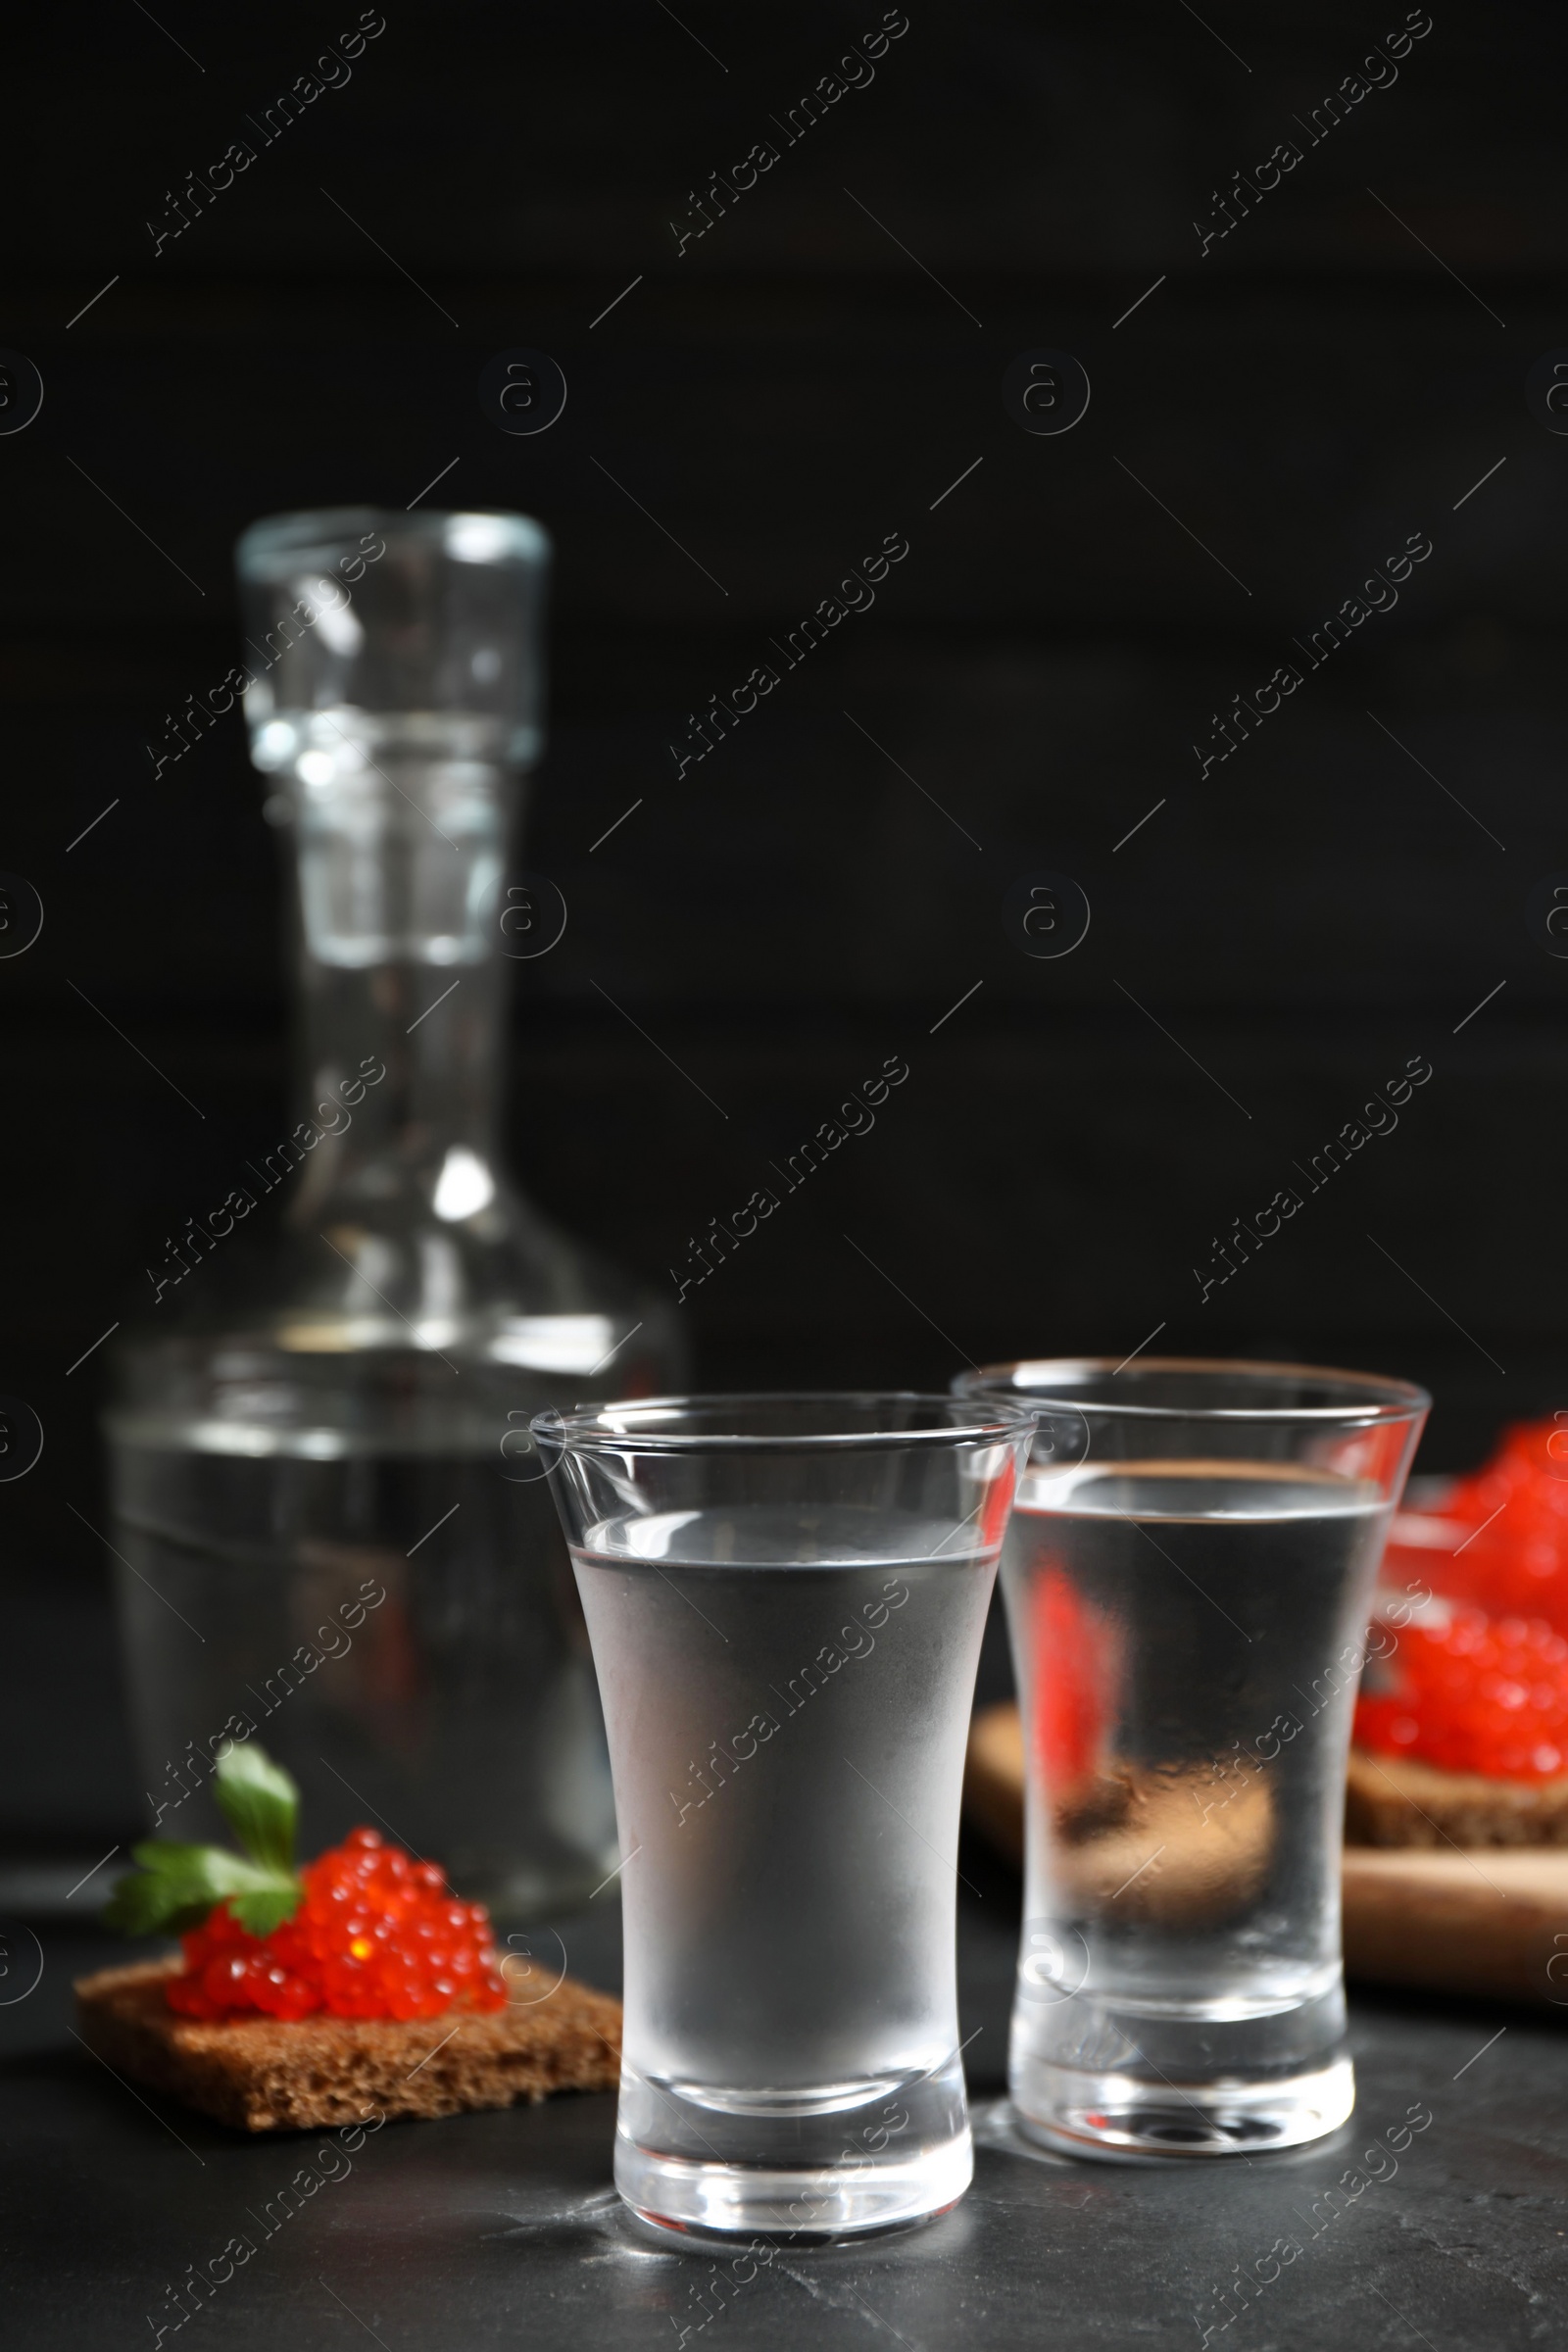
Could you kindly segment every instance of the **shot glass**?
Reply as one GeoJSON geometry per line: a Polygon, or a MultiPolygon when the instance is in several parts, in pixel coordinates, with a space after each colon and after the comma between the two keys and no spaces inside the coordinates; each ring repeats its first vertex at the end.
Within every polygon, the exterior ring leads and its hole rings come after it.
{"type": "Polygon", "coordinates": [[[950,2207],[970,2181],[972,2157],[957,2028],[955,1952],[956,1849],[965,1742],[978,1652],[1004,1532],[1034,1419],[1022,1404],[890,1394],[639,1400],[532,1424],[567,1535],[605,1705],[622,1860],[624,2033],[614,2167],[619,2194],[648,2222],[667,2229],[811,2239],[907,2225],[950,2207]]]}
{"type": "Polygon", "coordinates": [[[1022,1362],[962,1376],[954,1389],[968,1400],[1027,1398],[1041,1415],[1004,1552],[1003,1576],[1023,1726],[1026,1807],[1025,1910],[1010,2042],[1010,2092],[1020,2131],[1057,2150],[1126,2160],[1250,2154],[1311,2140],[1339,2127],[1354,2105],[1342,1979],[1339,1872],[1348,1744],[1376,1568],[1431,1399],[1414,1386],[1356,1374],[1269,1364],[1147,1359],[1022,1362]]]}

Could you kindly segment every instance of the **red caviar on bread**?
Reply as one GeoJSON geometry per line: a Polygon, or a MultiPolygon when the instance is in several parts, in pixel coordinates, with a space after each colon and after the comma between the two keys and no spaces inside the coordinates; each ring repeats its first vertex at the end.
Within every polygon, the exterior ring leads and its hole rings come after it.
{"type": "Polygon", "coordinates": [[[1437,1601],[1397,1629],[1392,1649],[1370,1659],[1355,1715],[1354,1742],[1372,1752],[1406,1755],[1445,1770],[1530,1783],[1568,1777],[1568,1413],[1505,1429],[1486,1465],[1452,1483],[1436,1511],[1403,1511],[1396,1518],[1385,1559],[1385,1580],[1435,1592],[1437,1601]]]}
{"type": "Polygon", "coordinates": [[[455,1899],[438,1866],[414,1859],[365,1827],[304,1867],[304,1899],[294,1915],[262,1938],[246,1933],[225,1901],[182,1938],[186,1970],[168,1985],[169,2006],[183,2015],[211,2020],[250,2012],[288,2020],[321,2012],[342,2018],[433,2018],[454,2007],[480,2012],[501,2011],[508,2001],[485,1907],[455,1899]]]}
{"type": "Polygon", "coordinates": [[[1456,1604],[1442,1623],[1409,1625],[1400,1630],[1395,1651],[1371,1664],[1355,1713],[1355,1744],[1375,1752],[1409,1755],[1449,1771],[1522,1780],[1553,1779],[1568,1773],[1568,1641],[1543,1620],[1490,1615],[1478,1608],[1456,1604]]]}
{"type": "Polygon", "coordinates": [[[185,2017],[215,2021],[252,2014],[288,2022],[318,2014],[359,2019],[427,2020],[455,2009],[492,2014],[505,2008],[509,1997],[484,1906],[456,1898],[437,1864],[416,1859],[365,1827],[301,1869],[292,1860],[299,1795],[293,1781],[253,1741],[227,1746],[217,1762],[214,1792],[243,1851],[152,1839],[133,1849],[139,1869],[119,1881],[106,1912],[107,1923],[130,1935],[181,1931],[185,1967],[166,1984],[169,2007],[185,2017]]]}

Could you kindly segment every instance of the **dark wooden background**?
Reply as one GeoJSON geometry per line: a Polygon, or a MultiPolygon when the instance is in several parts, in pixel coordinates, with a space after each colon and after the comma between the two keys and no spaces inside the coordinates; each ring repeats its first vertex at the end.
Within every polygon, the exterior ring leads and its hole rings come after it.
{"type": "Polygon", "coordinates": [[[0,1495],[5,1634],[0,1834],[86,1847],[123,1822],[133,1789],[98,1548],[68,1503],[101,1526],[100,1357],[66,1368],[141,1296],[164,1238],[279,1130],[284,1083],[276,861],[236,714],[155,782],[145,745],[237,656],[230,542],[258,514],[363,498],[402,509],[455,458],[432,502],[524,508],[556,534],[552,735],[523,861],[561,884],[572,916],[559,952],[517,971],[511,1111],[516,1165],[542,1203],[655,1281],[890,1054],[911,1072],[880,1116],[688,1303],[704,1382],[944,1382],[962,1359],[1088,1348],[1286,1352],[1420,1376],[1438,1395],[1426,1465],[1473,1460],[1505,1418],[1568,1403],[1562,1233],[1567,969],[1528,934],[1530,889],[1568,862],[1562,776],[1568,449],[1527,412],[1526,370],[1567,338],[1563,12],[1443,0],[1397,73],[1315,147],[1297,126],[1406,15],[1402,6],[1040,5],[918,0],[879,65],[683,256],[668,225],[882,18],[877,7],[604,0],[594,9],[388,4],[354,70],[155,258],[147,225],[359,12],[158,8],[55,12],[10,33],[4,342],[43,370],[42,414],[0,447],[6,524],[1,863],[42,892],[44,935],[0,973],[9,1067],[0,1382],[43,1416],[45,1458],[0,1495]],[[911,545],[868,614],[850,618],[713,757],[676,781],[669,742],[892,530],[911,545]],[[1415,531],[1434,543],[1392,613],[1370,619],[1234,758],[1200,781],[1192,744],[1415,531]],[[1432,1080],[1236,1280],[1201,1303],[1193,1269],[1415,1054],[1432,1080]],[[550,433],[504,438],[477,406],[483,362],[514,344],[553,352],[571,391],[550,433]],[[1040,346],[1075,353],[1093,380],[1089,414],[1064,437],[1025,435],[1000,398],[1008,360],[1040,346]],[[1072,956],[1032,961],[1002,926],[1008,886],[1040,868],[1078,880],[1094,920],[1072,956]],[[1202,258],[1212,191],[1294,136],[1301,164],[1202,258]],[[607,1005],[597,981],[697,1084],[607,1005]]]}

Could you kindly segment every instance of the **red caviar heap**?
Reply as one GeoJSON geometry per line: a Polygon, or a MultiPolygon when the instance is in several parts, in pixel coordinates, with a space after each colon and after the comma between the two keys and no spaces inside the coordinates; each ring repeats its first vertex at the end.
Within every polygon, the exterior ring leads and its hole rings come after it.
{"type": "Polygon", "coordinates": [[[1376,1672],[1391,1689],[1365,1690],[1357,1703],[1354,1736],[1358,1744],[1372,1750],[1412,1755],[1448,1770],[1523,1780],[1546,1779],[1568,1773],[1568,1641],[1541,1618],[1492,1617],[1477,1607],[1456,1606],[1446,1625],[1404,1627],[1393,1655],[1376,1672]]]}
{"type": "Polygon", "coordinates": [[[1446,1558],[1438,1548],[1400,1546],[1397,1522],[1389,1554],[1396,1567],[1418,1572],[1450,1596],[1472,1602],[1494,1613],[1544,1619],[1568,1634],[1568,1415],[1510,1427],[1503,1434],[1489,1462],[1454,1483],[1435,1517],[1454,1528],[1446,1558]]]}
{"type": "Polygon", "coordinates": [[[433,2018],[454,2007],[488,2013],[504,2008],[508,1999],[484,1906],[455,1899],[436,1864],[415,1860],[369,1828],[359,1828],[303,1869],[304,1898],[295,1914],[263,1937],[247,1933],[224,1900],[182,1939],[186,1970],[166,1988],[170,2006],[184,2016],[214,2020],[251,2011],[292,2021],[320,2011],[337,2017],[412,2019],[433,2018]]]}
{"type": "Polygon", "coordinates": [[[318,2013],[344,2018],[428,2019],[455,2007],[467,2012],[498,2012],[508,1999],[484,1906],[458,1900],[435,1864],[417,1860],[364,1826],[302,1869],[293,1863],[299,1793],[292,1778],[252,1740],[224,1744],[217,1758],[212,1790],[242,1850],[150,1839],[132,1849],[138,1869],[118,1882],[104,1915],[107,1924],[131,1936],[171,1931],[182,1934],[185,1968],[165,1986],[170,2007],[184,2016],[214,2021],[253,2012],[289,2022],[318,2013]]]}

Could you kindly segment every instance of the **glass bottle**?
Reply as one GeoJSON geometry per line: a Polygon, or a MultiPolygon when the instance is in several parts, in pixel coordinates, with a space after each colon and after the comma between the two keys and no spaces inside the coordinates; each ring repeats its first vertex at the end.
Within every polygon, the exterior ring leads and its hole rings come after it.
{"type": "Polygon", "coordinates": [[[497,1139],[507,957],[547,950],[565,916],[547,889],[505,883],[521,779],[541,749],[547,534],[525,516],[351,510],[274,517],[250,527],[237,547],[247,642],[243,688],[254,763],[274,782],[268,811],[293,843],[298,1083],[288,1130],[239,1167],[225,1201],[170,1241],[141,1330],[122,1348],[111,1414],[119,1605],[149,1808],[160,1834],[186,1841],[220,1834],[209,1781],[222,1740],[257,1736],[300,1780],[309,1851],[364,1822],[447,1868],[459,1890],[520,1918],[584,1898],[614,1864],[613,1814],[594,1675],[568,1562],[527,1422],[543,1406],[669,1389],[679,1376],[671,1315],[547,1225],[509,1181],[497,1139]]]}

